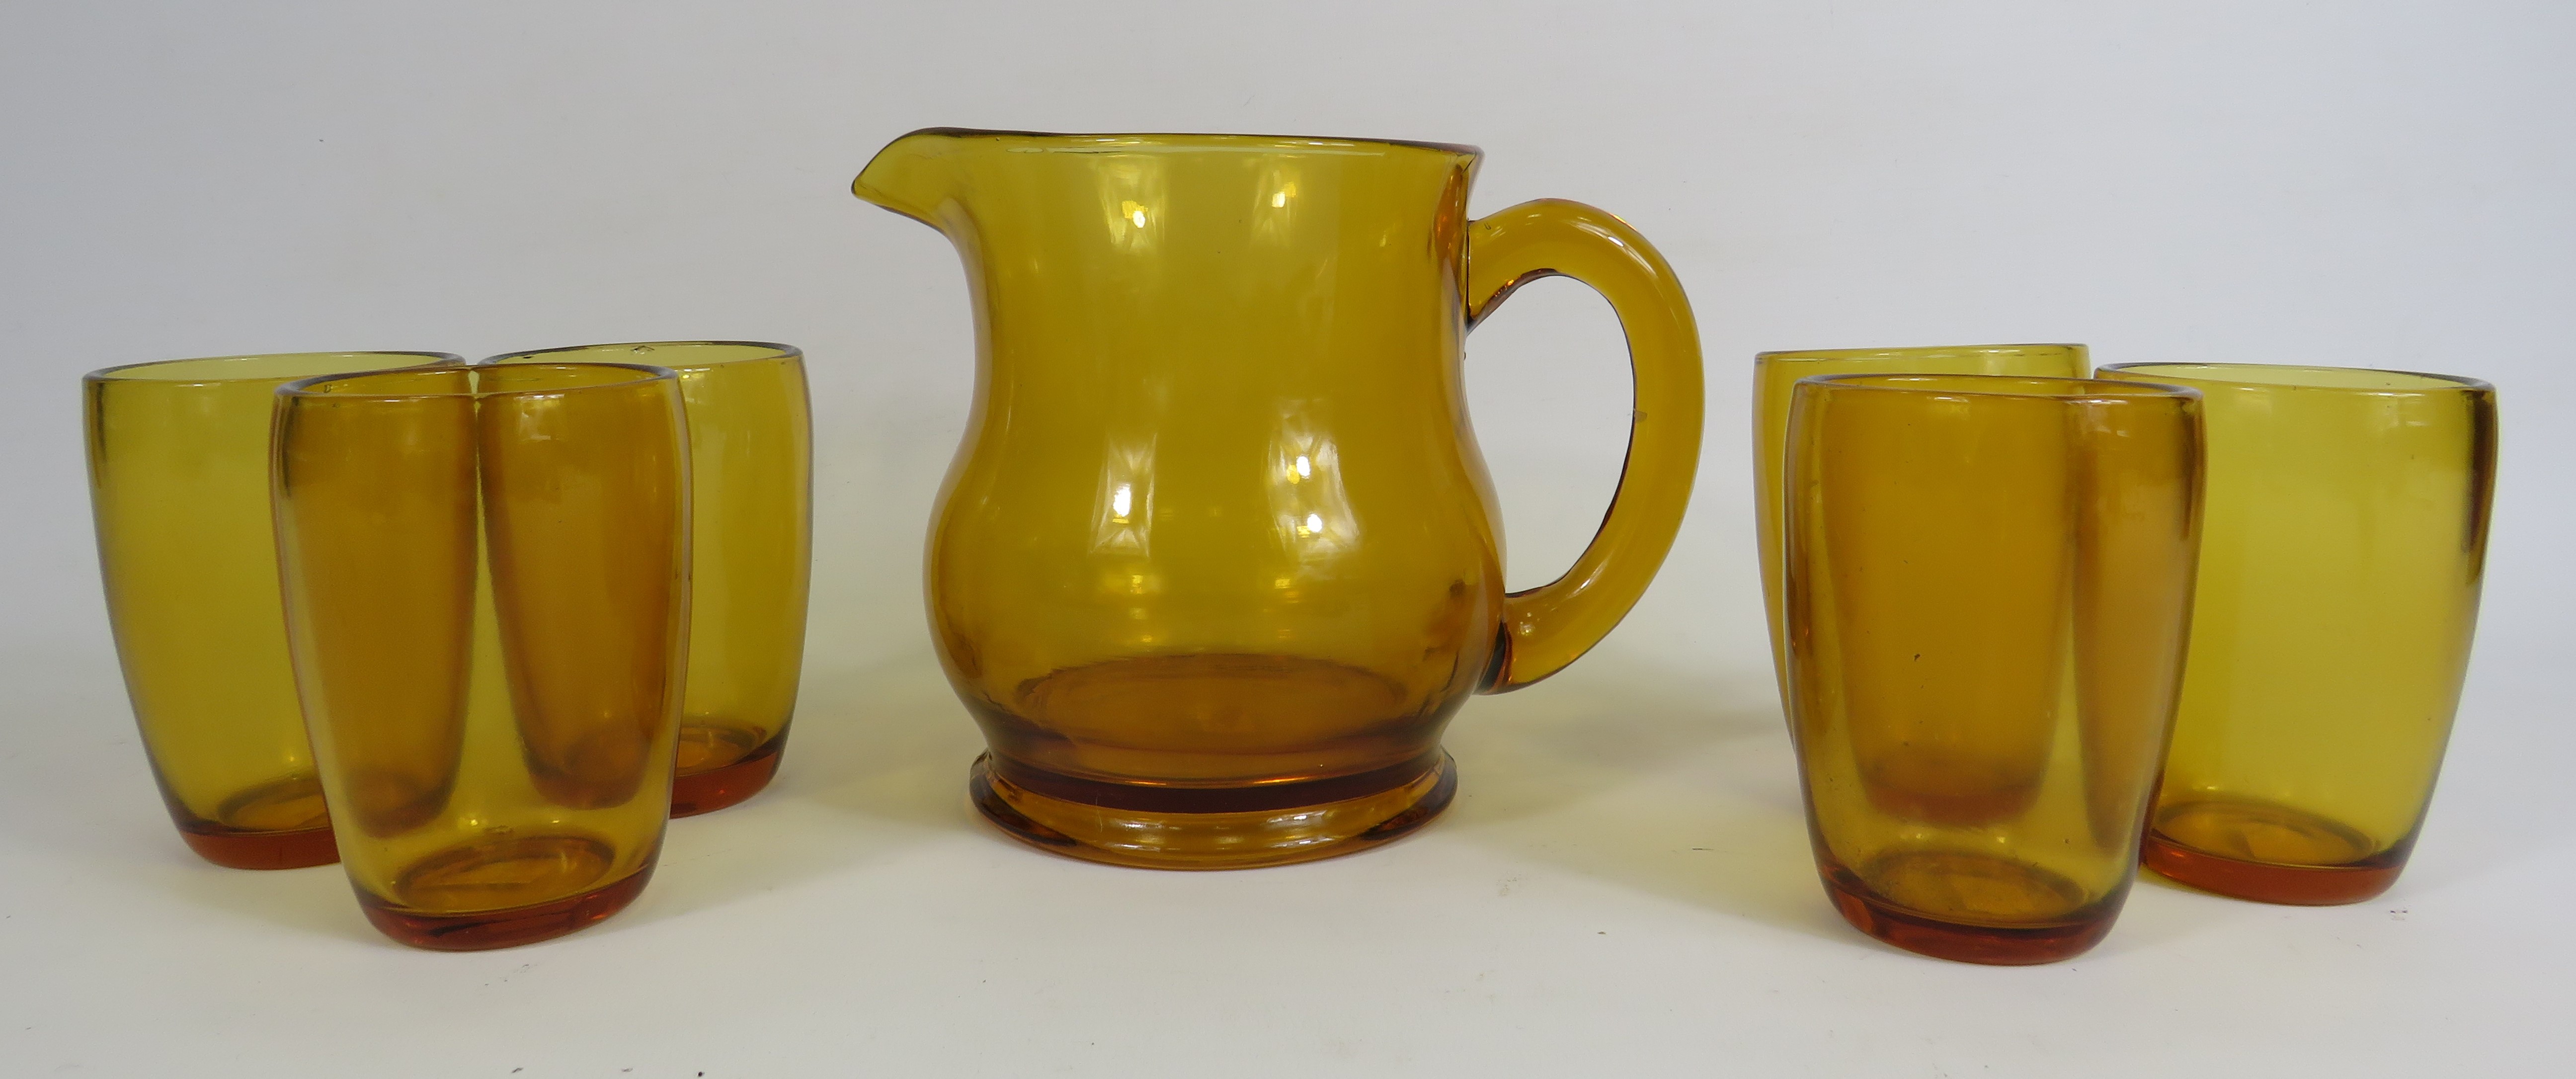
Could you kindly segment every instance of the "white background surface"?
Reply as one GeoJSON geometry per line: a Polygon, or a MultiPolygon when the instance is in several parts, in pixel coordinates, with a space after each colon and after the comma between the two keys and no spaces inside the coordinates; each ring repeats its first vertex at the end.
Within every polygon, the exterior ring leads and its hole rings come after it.
{"type": "MultiPolygon", "coordinates": [[[[13,3],[0,10],[0,930],[0,1074],[446,1076],[942,1074],[2565,1075],[2576,1069],[2570,694],[2569,472],[2576,469],[2576,8],[2544,3],[1033,4],[13,3]],[[918,549],[936,482],[966,418],[971,347],[962,275],[936,233],[851,199],[845,185],[879,144],[923,125],[1338,134],[1474,142],[1488,150],[1474,209],[1557,195],[1612,209],[1661,245],[1696,299],[1709,362],[1710,426],[1693,512],[1658,587],[1601,650],[1551,683],[1469,705],[1452,730],[1462,793],[1444,820],[1388,850],[1312,866],[1199,876],[1101,868],[1023,850],[976,823],[961,790],[978,739],[935,668],[918,600],[918,549]],[[2144,882],[2101,949],[2048,969],[1978,969],[1895,952],[1842,927],[1814,882],[1765,651],[1750,524],[1747,381],[1759,348],[2085,340],[2101,360],[2320,361],[2479,375],[2500,385],[2506,430],[2485,622],[2447,773],[2412,869],[2384,899],[2337,909],[2266,908],[2144,882]],[[781,339],[811,352],[819,436],[817,588],[804,703],[780,783],[752,804],[672,826],[660,876],[629,912],[575,937],[507,952],[443,956],[400,949],[365,926],[336,868],[246,874],[197,863],[169,832],[125,709],[98,597],[81,466],[76,376],[113,363],[248,351],[397,347],[466,353],[672,336],[781,339]]],[[[1629,403],[1614,319],[1579,286],[1530,288],[1471,341],[1473,408],[1505,501],[1515,587],[1550,578],[1586,540],[1616,474],[1629,403]]]]}

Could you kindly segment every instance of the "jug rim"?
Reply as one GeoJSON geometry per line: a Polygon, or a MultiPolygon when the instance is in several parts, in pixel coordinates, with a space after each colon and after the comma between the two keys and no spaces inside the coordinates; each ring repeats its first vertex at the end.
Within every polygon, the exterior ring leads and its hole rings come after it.
{"type": "Polygon", "coordinates": [[[1273,144],[1291,150],[1298,145],[1328,148],[1328,144],[1392,147],[1430,150],[1460,156],[1481,158],[1483,149],[1471,144],[1388,138],[1225,132],[1129,131],[1117,132],[1060,132],[1017,129],[988,129],[944,126],[919,128],[896,138],[895,143],[923,134],[956,137],[1001,137],[1099,141],[1126,144],[1128,140],[1235,140],[1273,144]]]}

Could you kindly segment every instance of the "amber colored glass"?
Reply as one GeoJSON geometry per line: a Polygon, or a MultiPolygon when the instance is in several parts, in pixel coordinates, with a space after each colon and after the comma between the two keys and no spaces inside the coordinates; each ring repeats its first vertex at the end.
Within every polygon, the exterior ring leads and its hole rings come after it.
{"type": "Polygon", "coordinates": [[[85,419],[92,500],[108,609],[129,693],[156,781],[181,836],[200,857],[227,867],[271,870],[325,864],[337,858],[295,695],[281,610],[269,499],[269,442],[274,391],[286,382],[325,374],[462,361],[440,353],[338,352],[239,356],[157,362],[104,369],[84,377],[85,419]]]}
{"type": "Polygon", "coordinates": [[[1696,331],[1679,283],[1654,249],[1616,217],[1575,203],[1540,200],[1471,221],[1465,212],[1478,150],[1448,145],[1235,135],[1037,135],[940,129],[908,134],[879,153],[853,185],[858,196],[942,230],[963,257],[979,327],[976,413],[941,494],[927,556],[927,589],[936,641],[951,681],[989,738],[970,788],[985,815],[1028,842],[1098,861],[1171,868],[1227,868],[1323,858],[1388,839],[1436,814],[1455,788],[1440,732],[1470,692],[1519,688],[1564,667],[1608,633],[1649,583],[1678,528],[1696,461],[1702,399],[1696,331]],[[1461,340],[1516,285],[1553,273],[1582,279],[1610,299],[1628,335],[1638,403],[1624,478],[1599,534],[1571,571],[1546,587],[1506,595],[1494,495],[1466,419],[1461,340]]]}
{"type": "Polygon", "coordinates": [[[778,769],[796,699],[802,663],[810,574],[811,416],[802,353],[791,346],[757,342],[679,341],[582,346],[509,354],[485,363],[620,362],[666,367],[677,373],[686,408],[692,464],[693,564],[688,679],[678,744],[672,815],[679,818],[729,807],[765,789],[778,769]]]}
{"type": "Polygon", "coordinates": [[[2198,398],[2190,390],[2130,382],[1986,376],[1844,375],[1799,382],[1790,417],[1786,577],[1791,719],[1817,860],[1830,898],[1853,926],[1897,946],[1944,958],[2001,965],[2056,961],[2085,951],[2106,935],[2134,879],[2141,823],[2173,714],[2192,590],[2200,445],[2198,398]]]}
{"type": "Polygon", "coordinates": [[[1754,377],[1754,428],[1755,502],[1759,557],[1775,667],[1784,706],[1787,698],[1781,498],[1793,386],[1803,378],[1845,374],[1975,374],[2082,379],[2090,367],[2086,346],[2078,344],[2015,344],[1781,351],[1757,354],[1754,377]]]}
{"type": "Polygon", "coordinates": [[[451,950],[503,947],[567,933],[620,910],[650,876],[667,817],[688,625],[688,454],[678,379],[666,368],[602,364],[535,364],[383,373],[292,382],[278,393],[274,466],[278,548],[293,664],[343,863],[370,921],[403,944],[451,950]]]}
{"type": "Polygon", "coordinates": [[[2411,851],[2432,794],[2467,667],[2482,578],[2496,451],[2494,388],[2472,379],[2388,371],[2268,365],[2144,363],[2106,367],[2100,377],[2183,385],[2204,394],[2208,445],[2206,520],[2188,664],[2174,735],[2145,841],[2144,864],[2169,878],[2222,894],[2276,903],[2329,904],[2364,901],[2393,885],[2411,851]]]}

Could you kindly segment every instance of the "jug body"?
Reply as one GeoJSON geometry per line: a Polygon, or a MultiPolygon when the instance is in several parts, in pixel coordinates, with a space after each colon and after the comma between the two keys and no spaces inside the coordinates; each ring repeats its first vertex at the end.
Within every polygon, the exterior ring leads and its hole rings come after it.
{"type": "Polygon", "coordinates": [[[1460,358],[1468,323],[1466,200],[1477,154],[1459,146],[1246,136],[1067,136],[925,131],[889,146],[857,181],[860,195],[940,227],[964,255],[977,316],[979,373],[973,419],[941,492],[928,545],[925,596],[944,669],[989,741],[972,786],[982,811],[1024,839],[1098,860],[1173,867],[1222,867],[1302,860],[1389,838],[1439,811],[1455,784],[1439,735],[1462,702],[1499,672],[1507,610],[1495,499],[1467,420],[1460,358]]]}

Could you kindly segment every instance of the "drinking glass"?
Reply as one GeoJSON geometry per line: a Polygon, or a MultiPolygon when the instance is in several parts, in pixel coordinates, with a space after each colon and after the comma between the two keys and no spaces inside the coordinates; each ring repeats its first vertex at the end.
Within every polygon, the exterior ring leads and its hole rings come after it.
{"type": "Polygon", "coordinates": [[[811,541],[810,508],[811,442],[808,397],[801,351],[791,346],[757,342],[678,341],[582,346],[509,354],[485,362],[502,364],[597,361],[649,364],[676,371],[686,408],[691,463],[693,515],[692,596],[687,685],[679,734],[671,814],[676,818],[721,809],[747,799],[769,785],[779,765],[798,691],[807,611],[811,541]]]}
{"type": "Polygon", "coordinates": [[[233,868],[282,869],[330,863],[337,857],[296,698],[282,618],[269,500],[269,443],[274,390],[290,380],[343,372],[463,361],[454,355],[425,352],[326,352],[215,357],[128,365],[91,372],[83,380],[90,485],[106,601],[118,653],[145,750],[166,805],[185,843],[206,860],[233,868]]]}
{"type": "Polygon", "coordinates": [[[1779,351],[1757,354],[1755,365],[1754,456],[1758,549],[1775,669],[1785,707],[1787,692],[1782,585],[1782,484],[1793,386],[1803,378],[1843,374],[1974,374],[2082,378],[2088,370],[2087,348],[2080,344],[2013,344],[1779,351]]]}
{"type": "Polygon", "coordinates": [[[508,946],[567,933],[621,910],[649,879],[667,817],[688,620],[688,455],[677,377],[667,369],[633,365],[533,364],[389,372],[298,381],[279,390],[274,465],[278,547],[291,657],[342,860],[368,918],[387,935],[411,946],[455,950],[508,946]]]}
{"type": "Polygon", "coordinates": [[[1816,858],[1830,899],[1851,925],[1894,945],[1937,957],[1996,964],[2046,963],[2082,953],[2108,932],[2134,878],[2141,822],[2172,718],[2193,581],[2200,435],[2198,395],[2188,389],[2123,381],[1967,375],[1842,375],[1799,382],[1790,416],[1786,582],[1791,720],[1816,858]]]}
{"type": "Polygon", "coordinates": [[[2495,390],[2477,379],[2390,371],[2241,364],[2141,363],[2106,367],[2101,377],[2187,385],[2204,394],[2208,444],[2206,522],[2188,665],[2172,744],[2145,839],[2144,864],[2173,879],[2229,896],[2279,903],[2330,904],[2367,900],[2392,886],[2413,848],[2432,793],[2465,675],[2480,591],[2496,455],[2495,390]]]}

